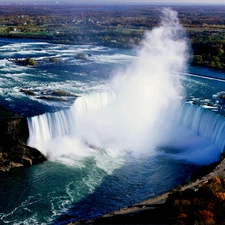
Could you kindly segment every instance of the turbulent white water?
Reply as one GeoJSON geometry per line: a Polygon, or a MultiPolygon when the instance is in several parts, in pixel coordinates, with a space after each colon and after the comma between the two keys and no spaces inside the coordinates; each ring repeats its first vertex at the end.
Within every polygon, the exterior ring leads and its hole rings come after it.
{"type": "Polygon", "coordinates": [[[118,71],[109,82],[113,91],[106,93],[96,93],[78,98],[70,109],[55,113],[42,115],[30,118],[29,122],[30,136],[28,144],[37,148],[52,159],[67,155],[87,153],[88,146],[93,146],[106,149],[111,148],[132,151],[136,154],[151,152],[162,138],[162,129],[165,129],[165,124],[172,120],[180,105],[183,94],[183,89],[179,79],[172,71],[180,71],[184,70],[186,63],[186,59],[187,45],[184,36],[182,36],[183,30],[177,18],[177,13],[165,8],[160,26],[147,33],[137,52],[137,57],[135,61],[123,71],[118,71]]]}

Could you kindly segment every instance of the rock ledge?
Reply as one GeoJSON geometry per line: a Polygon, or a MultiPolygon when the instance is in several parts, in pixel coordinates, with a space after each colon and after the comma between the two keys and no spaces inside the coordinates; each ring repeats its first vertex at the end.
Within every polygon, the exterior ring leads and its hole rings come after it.
{"type": "Polygon", "coordinates": [[[28,128],[27,119],[4,109],[1,105],[0,108],[0,171],[8,171],[13,168],[24,166],[29,166],[40,163],[46,160],[46,157],[40,152],[37,149],[27,146],[26,143],[29,136],[29,132],[28,128]]]}

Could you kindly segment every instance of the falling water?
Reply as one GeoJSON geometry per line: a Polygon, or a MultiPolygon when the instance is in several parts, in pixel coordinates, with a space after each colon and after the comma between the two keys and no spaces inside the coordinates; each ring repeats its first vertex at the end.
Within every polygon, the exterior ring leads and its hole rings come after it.
{"type": "Polygon", "coordinates": [[[30,136],[28,144],[39,149],[50,158],[53,159],[55,154],[59,157],[61,155],[66,156],[83,152],[88,152],[88,147],[93,147],[107,149],[112,147],[116,149],[132,151],[136,154],[147,153],[154,153],[155,146],[159,144],[161,139],[163,139],[162,132],[173,119],[182,101],[183,93],[183,89],[178,75],[175,75],[172,71],[181,71],[185,69],[187,54],[187,45],[182,26],[180,25],[177,17],[177,13],[169,9],[164,9],[162,20],[160,26],[145,34],[145,37],[141,43],[137,53],[136,60],[124,70],[114,74],[109,82],[112,90],[102,93],[91,93],[85,96],[78,98],[70,109],[54,113],[50,113],[34,117],[28,119],[29,124],[30,136]]]}
{"type": "Polygon", "coordinates": [[[214,155],[218,155],[218,153],[223,152],[225,148],[225,141],[224,137],[225,129],[225,119],[224,117],[213,112],[207,109],[194,105],[186,103],[187,104],[183,104],[180,116],[180,124],[190,129],[195,132],[196,135],[206,138],[208,140],[216,146],[218,150],[214,155]]]}

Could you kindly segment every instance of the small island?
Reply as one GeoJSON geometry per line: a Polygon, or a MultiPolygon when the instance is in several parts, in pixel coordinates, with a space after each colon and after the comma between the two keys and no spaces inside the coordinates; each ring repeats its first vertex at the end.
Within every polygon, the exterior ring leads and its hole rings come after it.
{"type": "Polygon", "coordinates": [[[68,101],[72,99],[75,99],[80,96],[73,94],[66,91],[57,89],[53,90],[45,90],[41,91],[28,89],[20,89],[20,93],[21,92],[29,96],[32,96],[38,99],[46,100],[51,101],[68,101]]]}
{"type": "Polygon", "coordinates": [[[14,61],[18,64],[25,66],[36,66],[36,61],[34,59],[30,58],[25,58],[27,59],[17,59],[14,61]]]}

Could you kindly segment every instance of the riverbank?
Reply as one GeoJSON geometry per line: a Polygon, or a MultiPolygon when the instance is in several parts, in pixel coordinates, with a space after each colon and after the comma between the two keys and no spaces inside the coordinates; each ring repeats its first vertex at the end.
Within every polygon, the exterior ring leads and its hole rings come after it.
{"type": "MultiPolygon", "coordinates": [[[[120,209],[102,216],[91,220],[85,221],[80,221],[68,224],[68,225],[81,224],[161,224],[165,224],[164,217],[161,213],[160,208],[166,201],[168,197],[173,191],[172,190],[160,195],[125,208],[120,209]]],[[[203,185],[208,182],[208,180],[214,177],[225,177],[225,158],[215,167],[215,169],[208,174],[199,179],[187,184],[180,187],[179,191],[184,191],[188,189],[196,190],[203,185]]]]}
{"type": "Polygon", "coordinates": [[[26,167],[43,162],[43,161],[47,160],[45,156],[36,149],[28,146],[26,144],[29,134],[28,126],[26,117],[19,116],[17,114],[7,110],[0,105],[0,138],[1,136],[0,145],[0,172],[5,172],[18,167],[22,167],[22,166],[26,167]]]}

